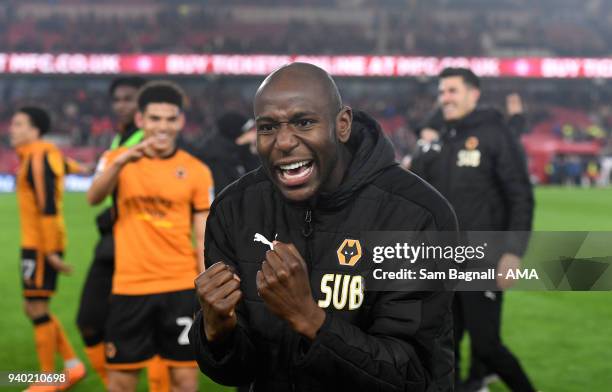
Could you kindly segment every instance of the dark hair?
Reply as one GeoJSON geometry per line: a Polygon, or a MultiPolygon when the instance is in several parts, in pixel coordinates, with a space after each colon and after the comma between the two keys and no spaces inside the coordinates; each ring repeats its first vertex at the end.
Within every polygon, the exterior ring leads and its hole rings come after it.
{"type": "Polygon", "coordinates": [[[109,90],[109,95],[112,97],[116,89],[122,86],[127,86],[132,87],[136,89],[140,89],[146,82],[144,78],[137,76],[131,76],[127,77],[123,77],[115,78],[111,83],[109,90]]]}
{"type": "Polygon", "coordinates": [[[457,76],[461,77],[466,84],[476,89],[480,89],[480,79],[474,72],[467,68],[457,68],[449,67],[444,69],[443,69],[439,75],[440,79],[451,77],[455,77],[457,76]]]}
{"type": "Polygon", "coordinates": [[[21,107],[17,112],[19,113],[23,113],[27,115],[33,127],[38,128],[40,137],[49,131],[51,124],[51,120],[49,115],[47,111],[39,107],[31,106],[21,107]]]}
{"type": "Polygon", "coordinates": [[[183,90],[175,83],[168,81],[152,81],[154,82],[149,82],[144,85],[139,92],[138,97],[138,107],[141,112],[145,110],[148,104],[153,103],[167,103],[175,105],[181,110],[182,110],[186,103],[185,94],[183,90]]]}

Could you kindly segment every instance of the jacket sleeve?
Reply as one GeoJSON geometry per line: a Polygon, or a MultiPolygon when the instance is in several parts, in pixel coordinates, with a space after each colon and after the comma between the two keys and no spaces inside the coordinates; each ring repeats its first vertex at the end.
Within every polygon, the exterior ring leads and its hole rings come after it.
{"type": "Polygon", "coordinates": [[[511,130],[514,136],[519,137],[523,134],[527,132],[527,122],[526,117],[522,114],[514,114],[508,118],[507,123],[508,128],[511,130]]]}
{"type": "Polygon", "coordinates": [[[432,176],[431,174],[434,169],[435,162],[439,157],[439,152],[433,149],[440,145],[436,143],[427,144],[423,143],[419,140],[415,152],[414,157],[411,162],[410,171],[416,174],[421,178],[428,182],[432,182],[432,176]]]}
{"type": "Polygon", "coordinates": [[[325,321],[314,340],[310,343],[305,337],[297,354],[295,367],[315,379],[342,380],[343,390],[384,391],[425,391],[442,378],[448,379],[446,385],[452,386],[453,362],[451,325],[451,305],[452,293],[448,292],[412,293],[404,292],[380,292],[372,310],[374,316],[370,327],[366,331],[346,322],[340,317],[328,313],[325,321]],[[433,374],[434,367],[444,368],[446,375],[433,374]],[[441,350],[445,351],[444,355],[431,354],[441,350]]]}
{"type": "Polygon", "coordinates": [[[533,189],[528,174],[526,158],[518,137],[514,136],[508,128],[502,126],[499,134],[501,139],[498,144],[498,151],[495,164],[495,172],[498,182],[502,189],[508,214],[507,234],[505,251],[521,256],[525,253],[528,242],[528,232],[531,231],[534,205],[533,189]]]}
{"type": "MultiPolygon", "coordinates": [[[[238,321],[237,327],[223,342],[214,344],[207,341],[204,331],[204,325],[202,311],[197,312],[194,323],[190,331],[190,341],[195,351],[196,360],[202,372],[219,384],[236,386],[248,384],[255,379],[255,365],[257,364],[255,348],[248,333],[247,324],[248,316],[242,302],[238,303],[236,310],[238,321]]],[[[219,260],[231,266],[240,274],[239,266],[235,263],[234,247],[223,224],[222,213],[217,202],[214,202],[207,221],[205,236],[205,264],[207,269],[219,260]]]]}
{"type": "Polygon", "coordinates": [[[436,148],[440,147],[439,142],[429,143],[425,143],[421,138],[421,133],[425,128],[429,128],[438,131],[439,133],[443,131],[444,123],[441,110],[436,108],[426,116],[426,117],[417,127],[417,135],[418,139],[415,148],[410,168],[411,171],[426,181],[431,181],[430,172],[433,161],[437,158],[436,148]]]}

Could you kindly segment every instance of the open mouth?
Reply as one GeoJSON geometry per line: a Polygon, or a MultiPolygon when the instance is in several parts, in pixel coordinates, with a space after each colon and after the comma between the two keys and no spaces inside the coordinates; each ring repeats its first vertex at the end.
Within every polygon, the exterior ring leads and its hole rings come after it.
{"type": "Polygon", "coordinates": [[[166,134],[160,133],[155,135],[154,138],[157,141],[165,141],[169,139],[170,137],[166,134]]]}
{"type": "Polygon", "coordinates": [[[164,147],[171,141],[171,137],[169,135],[165,134],[157,134],[152,137],[154,146],[159,147],[164,147]]]}
{"type": "Polygon", "coordinates": [[[280,182],[286,186],[290,186],[291,187],[303,185],[310,179],[314,169],[314,164],[313,160],[304,160],[276,166],[276,171],[280,182]]]}

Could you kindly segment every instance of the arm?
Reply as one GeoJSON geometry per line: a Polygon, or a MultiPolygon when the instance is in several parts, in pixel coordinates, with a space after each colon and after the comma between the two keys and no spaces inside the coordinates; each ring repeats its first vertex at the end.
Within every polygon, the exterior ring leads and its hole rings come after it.
{"type": "Polygon", "coordinates": [[[432,151],[431,148],[432,144],[422,144],[420,139],[417,144],[416,151],[412,160],[410,168],[410,171],[414,173],[426,181],[432,181],[432,177],[430,174],[432,171],[432,167],[438,157],[439,153],[438,151],[432,151]],[[424,151],[426,147],[428,150],[424,151]]]}
{"type": "Polygon", "coordinates": [[[70,158],[65,158],[65,172],[68,174],[80,174],[84,175],[91,174],[91,165],[87,165],[81,164],[75,160],[70,158]]]}
{"type": "Polygon", "coordinates": [[[195,238],[195,242],[197,258],[197,262],[198,272],[201,273],[204,271],[204,239],[206,222],[209,212],[207,211],[201,211],[193,214],[193,231],[195,238]]]}
{"type": "Polygon", "coordinates": [[[116,162],[113,162],[95,177],[87,193],[87,199],[90,205],[96,205],[100,203],[113,192],[117,184],[119,173],[124,165],[126,163],[116,162]]]}
{"type": "Polygon", "coordinates": [[[216,382],[225,385],[243,385],[251,382],[255,379],[256,352],[246,327],[248,317],[240,300],[241,294],[240,290],[235,288],[235,279],[226,276],[227,290],[221,297],[221,301],[211,301],[207,298],[211,293],[206,291],[212,287],[206,281],[206,275],[210,275],[222,267],[219,261],[227,267],[225,271],[231,271],[231,275],[240,276],[240,270],[236,264],[232,243],[223,224],[220,209],[213,204],[208,217],[205,232],[205,261],[206,269],[196,280],[196,288],[202,309],[196,314],[193,326],[190,330],[190,342],[194,348],[196,360],[202,372],[216,382]],[[231,303],[227,303],[234,294],[239,298],[231,298],[231,303]],[[216,321],[214,326],[211,321],[216,321]],[[209,325],[205,324],[209,319],[209,325]]]}
{"type": "Polygon", "coordinates": [[[516,137],[520,138],[521,135],[527,133],[527,121],[524,115],[520,114],[515,114],[510,117],[507,122],[508,127],[513,133],[516,137]]]}
{"type": "Polygon", "coordinates": [[[500,150],[497,159],[495,170],[507,206],[509,219],[507,227],[508,232],[506,236],[503,253],[498,263],[497,272],[502,275],[497,277],[497,282],[500,289],[508,289],[514,284],[514,280],[505,278],[508,270],[520,268],[521,258],[525,252],[529,241],[529,233],[532,227],[533,212],[534,204],[533,189],[530,182],[524,153],[517,137],[513,135],[508,129],[501,129],[502,139],[499,145],[500,150]]]}
{"type": "MultiPolygon", "coordinates": [[[[499,130],[500,140],[497,144],[499,148],[495,164],[495,174],[504,197],[509,218],[506,230],[512,232],[531,232],[532,225],[534,202],[533,189],[529,177],[525,156],[519,141],[508,129],[503,127],[499,130]]],[[[522,257],[527,245],[527,238],[517,238],[511,234],[508,239],[506,251],[522,257]]]]}
{"type": "Polygon", "coordinates": [[[437,159],[441,148],[440,140],[442,132],[444,129],[444,121],[442,112],[440,108],[436,106],[417,127],[417,134],[418,138],[410,168],[411,171],[427,181],[431,181],[432,179],[430,174],[432,166],[437,159]]]}
{"type": "Polygon", "coordinates": [[[506,96],[506,112],[508,117],[507,124],[508,127],[516,137],[520,137],[523,134],[527,132],[527,123],[526,118],[524,112],[524,107],[522,99],[520,95],[516,93],[512,93],[506,96]]]}
{"type": "Polygon", "coordinates": [[[87,199],[90,205],[96,205],[102,202],[107,196],[111,195],[116,187],[120,171],[127,163],[138,160],[145,154],[145,150],[150,142],[144,141],[137,145],[126,150],[110,162],[106,162],[108,158],[108,153],[102,157],[98,166],[97,173],[87,193],[87,199]]]}

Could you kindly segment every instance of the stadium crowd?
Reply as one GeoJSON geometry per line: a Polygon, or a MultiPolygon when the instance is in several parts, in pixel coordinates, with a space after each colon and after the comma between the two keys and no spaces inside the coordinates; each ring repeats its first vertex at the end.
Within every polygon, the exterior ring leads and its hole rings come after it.
{"type": "Polygon", "coordinates": [[[529,2],[525,0],[505,0],[492,3],[482,0],[384,1],[386,7],[377,7],[359,0],[288,2],[269,1],[253,4],[246,1],[169,2],[165,1],[148,2],[146,7],[141,7],[139,2],[79,2],[78,7],[66,0],[41,3],[10,1],[0,4],[0,52],[66,52],[107,53],[162,52],[185,53],[287,53],[320,54],[324,53],[488,56],[529,55],[550,56],[605,56],[611,54],[612,30],[608,20],[612,13],[612,5],[607,1],[587,0],[584,7],[576,8],[574,0],[529,2]]]}
{"type": "MultiPolygon", "coordinates": [[[[491,81],[484,91],[484,103],[504,109],[504,96],[514,91],[520,91],[525,103],[527,126],[525,133],[540,134],[565,142],[594,142],[600,147],[601,156],[583,155],[574,158],[559,155],[554,161],[551,157],[547,170],[550,182],[565,183],[585,182],[575,179],[598,177],[604,159],[612,154],[612,111],[608,103],[610,99],[606,83],[595,87],[590,81],[555,82],[547,81],[491,81]],[[572,170],[561,169],[573,161],[572,170]],[[592,162],[597,162],[595,175],[592,162]]],[[[92,147],[98,154],[109,145],[113,134],[113,122],[108,103],[108,79],[103,78],[86,80],[58,78],[42,80],[34,78],[0,81],[0,148],[8,148],[8,123],[13,109],[22,105],[43,102],[54,116],[52,136],[60,145],[69,146],[92,147]]],[[[339,83],[349,105],[371,112],[381,123],[385,131],[395,145],[398,159],[411,155],[414,151],[420,125],[435,105],[435,85],[430,81],[378,79],[341,79],[339,83]]],[[[189,95],[188,120],[183,137],[187,143],[198,145],[214,133],[216,118],[226,111],[233,110],[249,115],[252,111],[249,101],[253,94],[258,79],[243,79],[222,78],[209,80],[197,79],[179,80],[189,95]]],[[[0,171],[11,171],[13,163],[0,159],[0,171]]]]}
{"type": "MultiPolygon", "coordinates": [[[[331,3],[319,0],[281,2],[269,0],[254,4],[241,0],[174,3],[167,1],[140,1],[126,3],[61,0],[50,2],[21,2],[12,0],[0,3],[0,52],[201,53],[399,54],[445,56],[506,56],[510,55],[601,56],[609,54],[612,31],[605,15],[612,17],[612,6],[607,2],[592,0],[577,9],[573,0],[531,2],[524,0],[502,0],[492,4],[484,0],[447,1],[384,0],[385,6],[376,8],[361,0],[336,0],[331,3]]],[[[495,80],[488,84],[484,102],[503,108],[503,96],[518,90],[525,101],[528,131],[552,135],[556,139],[569,142],[596,141],[605,157],[610,153],[612,121],[607,82],[575,81],[537,81],[495,80]]],[[[24,104],[44,102],[54,116],[53,135],[61,145],[94,147],[99,152],[108,145],[112,136],[113,123],[107,104],[106,79],[15,78],[0,81],[0,149],[7,146],[7,124],[13,109],[24,104]]],[[[435,84],[430,80],[371,80],[345,79],[338,82],[348,103],[371,113],[379,120],[396,147],[398,158],[411,155],[414,150],[420,124],[435,103],[435,84]]],[[[257,83],[256,79],[209,78],[188,80],[185,86],[190,99],[184,137],[188,143],[198,143],[214,132],[216,116],[229,109],[251,114],[250,101],[257,83]]],[[[576,170],[554,170],[580,160],[581,174],[594,171],[591,156],[573,158],[558,156],[547,169],[552,182],[575,182],[575,176],[558,175],[576,170]]],[[[12,166],[1,160],[0,171],[7,171],[12,166]]]]}
{"type": "MultiPolygon", "coordinates": [[[[577,178],[597,176],[602,165],[600,161],[611,155],[612,109],[609,104],[610,98],[605,85],[593,90],[593,83],[576,81],[572,83],[546,82],[516,83],[512,85],[502,81],[490,81],[489,86],[484,92],[486,103],[503,109],[505,96],[517,88],[525,101],[527,125],[526,133],[544,134],[566,142],[594,142],[601,147],[601,156],[578,156],[575,160],[560,156],[550,162],[548,173],[551,182],[566,183],[583,182],[577,178]],[[597,174],[593,175],[593,161],[597,162],[597,174]],[[558,88],[549,92],[550,83],[555,83],[558,88]],[[569,170],[558,168],[567,166],[569,162],[574,162],[569,170]]],[[[113,134],[113,124],[108,105],[108,79],[79,80],[49,79],[45,80],[20,78],[0,83],[0,149],[8,147],[8,124],[12,108],[43,101],[54,117],[54,128],[51,133],[52,137],[64,146],[92,147],[98,154],[108,146],[113,134]]],[[[395,145],[398,159],[412,155],[415,149],[419,128],[427,115],[434,108],[436,86],[429,81],[343,79],[339,83],[349,105],[366,110],[377,118],[395,145]]],[[[213,80],[193,79],[179,81],[185,88],[189,97],[187,123],[183,136],[186,143],[198,145],[215,132],[215,121],[224,111],[235,110],[248,115],[252,110],[249,100],[253,95],[257,79],[222,79],[213,80]]],[[[12,165],[0,159],[0,171],[11,171],[12,165]]]]}

